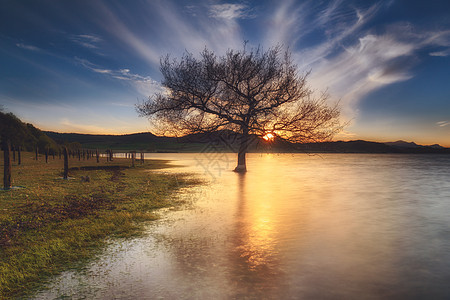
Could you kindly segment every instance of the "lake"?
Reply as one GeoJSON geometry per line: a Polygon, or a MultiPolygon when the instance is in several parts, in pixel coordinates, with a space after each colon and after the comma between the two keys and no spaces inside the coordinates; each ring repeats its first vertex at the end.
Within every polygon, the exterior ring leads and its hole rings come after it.
{"type": "Polygon", "coordinates": [[[206,181],[202,185],[183,190],[177,197],[187,202],[181,209],[166,209],[161,212],[162,218],[148,225],[148,233],[143,237],[110,245],[99,258],[80,271],[68,271],[55,278],[49,285],[49,289],[36,295],[36,299],[68,298],[75,299],[422,299],[450,299],[450,155],[352,154],[248,154],[248,173],[240,174],[232,172],[237,159],[236,154],[201,153],[197,154],[146,154],[147,158],[171,159],[176,167],[164,171],[175,175],[180,172],[192,173],[206,181]]]}

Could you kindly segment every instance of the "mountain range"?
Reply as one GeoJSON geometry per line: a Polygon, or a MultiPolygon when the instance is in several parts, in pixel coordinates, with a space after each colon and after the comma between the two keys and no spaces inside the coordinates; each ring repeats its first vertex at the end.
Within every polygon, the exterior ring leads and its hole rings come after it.
{"type": "MultiPolygon", "coordinates": [[[[194,134],[181,137],[163,137],[155,135],[149,132],[121,135],[100,135],[69,133],[60,133],[48,131],[45,134],[59,143],[70,143],[77,142],[81,144],[83,148],[94,149],[137,150],[141,150],[149,152],[213,152],[218,151],[237,152],[239,144],[239,136],[230,132],[218,132],[206,134],[194,134]]],[[[252,140],[249,150],[255,152],[294,152],[317,153],[435,153],[450,154],[450,148],[446,148],[436,144],[427,146],[417,144],[413,142],[398,141],[385,143],[366,141],[362,140],[308,143],[301,144],[289,143],[276,139],[270,142],[265,141],[255,136],[252,140]]]]}

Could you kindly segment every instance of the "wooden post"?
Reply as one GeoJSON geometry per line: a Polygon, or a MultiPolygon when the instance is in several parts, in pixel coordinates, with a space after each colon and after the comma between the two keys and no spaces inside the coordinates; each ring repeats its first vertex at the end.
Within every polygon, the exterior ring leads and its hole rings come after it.
{"type": "Polygon", "coordinates": [[[2,137],[2,143],[4,155],[4,182],[3,180],[5,190],[11,188],[11,168],[10,147],[10,142],[8,138],[2,137]]]}
{"type": "Polygon", "coordinates": [[[67,147],[64,147],[63,151],[64,153],[64,172],[63,179],[68,179],[68,154],[67,147]]]}
{"type": "Polygon", "coordinates": [[[132,165],[130,166],[134,168],[135,166],[135,157],[136,151],[133,151],[129,154],[131,154],[132,165]]]}
{"type": "Polygon", "coordinates": [[[21,165],[21,146],[18,146],[17,151],[18,149],[18,165],[21,165]]]}

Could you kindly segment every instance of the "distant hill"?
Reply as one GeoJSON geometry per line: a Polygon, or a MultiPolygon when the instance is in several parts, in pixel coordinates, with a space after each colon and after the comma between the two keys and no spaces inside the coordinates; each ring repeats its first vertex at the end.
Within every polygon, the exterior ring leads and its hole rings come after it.
{"type": "Polygon", "coordinates": [[[60,144],[77,142],[81,144],[83,148],[98,149],[132,150],[142,150],[152,152],[156,152],[160,151],[167,152],[184,152],[195,151],[195,143],[188,144],[180,142],[177,138],[157,136],[149,132],[145,133],[140,133],[121,135],[97,135],[89,134],[65,133],[51,132],[49,131],[45,133],[60,144]]]}
{"type": "Polygon", "coordinates": [[[314,143],[310,143],[299,145],[299,148],[307,152],[319,152],[342,153],[400,153],[401,151],[394,147],[387,145],[383,143],[374,142],[359,140],[353,141],[342,141],[330,142],[314,143]]]}
{"type": "Polygon", "coordinates": [[[413,142],[408,142],[401,140],[394,142],[390,142],[384,143],[387,145],[399,148],[424,148],[429,147],[437,149],[445,149],[445,147],[443,147],[437,144],[427,146],[419,145],[413,142]]]}
{"type": "MultiPolygon", "coordinates": [[[[59,143],[69,143],[76,142],[81,143],[84,148],[99,149],[134,150],[142,150],[150,152],[208,152],[219,151],[236,152],[239,144],[239,139],[234,133],[227,131],[221,131],[208,134],[194,134],[176,138],[174,137],[163,137],[157,136],[151,133],[139,133],[123,135],[99,135],[68,133],[45,132],[48,136],[59,143]]],[[[316,153],[450,153],[450,148],[446,148],[439,145],[424,146],[409,142],[400,141],[385,143],[374,142],[359,140],[297,144],[289,143],[278,140],[268,143],[261,139],[256,137],[250,147],[250,151],[256,152],[260,151],[267,152],[293,152],[316,153]]]]}
{"type": "Polygon", "coordinates": [[[78,142],[82,144],[103,143],[138,143],[142,142],[144,143],[158,140],[163,139],[151,133],[139,133],[123,135],[97,135],[89,134],[67,133],[60,133],[48,131],[47,130],[46,134],[53,139],[62,143],[65,142],[78,142]]]}

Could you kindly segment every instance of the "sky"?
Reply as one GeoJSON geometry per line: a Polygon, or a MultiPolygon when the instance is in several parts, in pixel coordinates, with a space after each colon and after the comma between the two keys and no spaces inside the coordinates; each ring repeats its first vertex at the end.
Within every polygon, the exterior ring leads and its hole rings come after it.
{"type": "Polygon", "coordinates": [[[339,100],[343,120],[349,124],[335,139],[344,140],[362,139],[382,142],[404,140],[427,145],[437,143],[450,148],[450,0],[395,0],[383,1],[329,0],[230,1],[200,0],[191,1],[159,0],[104,1],[80,0],[0,0],[0,103],[4,111],[12,112],[24,121],[32,123],[40,129],[63,132],[121,134],[152,131],[148,122],[136,113],[135,106],[161,90],[160,58],[168,54],[178,59],[187,51],[196,55],[206,47],[221,56],[229,49],[242,49],[244,44],[265,49],[278,45],[289,48],[300,73],[309,71],[308,84],[315,91],[328,91],[331,103],[339,100]]]}

